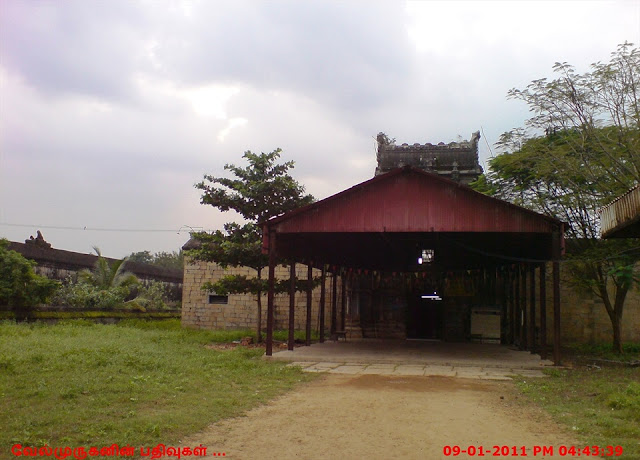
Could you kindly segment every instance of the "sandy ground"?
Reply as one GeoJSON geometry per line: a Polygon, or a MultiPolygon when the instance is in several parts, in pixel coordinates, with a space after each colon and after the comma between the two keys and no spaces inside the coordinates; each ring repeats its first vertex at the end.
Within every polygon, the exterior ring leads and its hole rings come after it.
{"type": "MultiPolygon", "coordinates": [[[[444,446],[485,447],[485,457],[494,458],[493,445],[517,446],[518,454],[522,457],[521,446],[525,447],[528,458],[562,458],[557,453],[559,446],[577,442],[571,435],[556,425],[540,411],[518,403],[512,383],[441,377],[409,377],[374,375],[332,375],[326,375],[238,418],[224,421],[185,441],[181,445],[203,445],[208,447],[208,453],[224,453],[226,458],[241,459],[357,459],[371,458],[434,459],[448,458],[443,453],[444,446]],[[533,454],[533,446],[553,446],[556,456],[533,454]]],[[[481,458],[478,450],[474,456],[463,454],[455,458],[481,458]]],[[[516,458],[511,451],[503,457],[516,458]]]]}

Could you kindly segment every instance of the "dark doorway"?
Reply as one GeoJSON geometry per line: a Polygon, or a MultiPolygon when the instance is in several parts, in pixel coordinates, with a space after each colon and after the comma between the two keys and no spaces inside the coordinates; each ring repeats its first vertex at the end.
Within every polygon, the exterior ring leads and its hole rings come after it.
{"type": "Polygon", "coordinates": [[[417,294],[413,293],[410,298],[409,305],[407,332],[407,338],[422,339],[441,340],[443,337],[443,303],[438,296],[425,295],[421,293],[417,294]]]}

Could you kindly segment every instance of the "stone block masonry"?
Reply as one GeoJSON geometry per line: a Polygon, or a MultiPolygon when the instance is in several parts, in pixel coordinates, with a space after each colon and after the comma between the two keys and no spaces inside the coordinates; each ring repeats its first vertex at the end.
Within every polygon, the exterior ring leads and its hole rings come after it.
{"type": "MultiPolygon", "coordinates": [[[[255,329],[257,322],[257,305],[256,296],[249,294],[233,294],[222,298],[209,298],[217,293],[202,290],[201,286],[207,282],[215,282],[228,275],[238,275],[255,276],[255,270],[245,267],[231,267],[224,269],[212,262],[195,261],[189,258],[185,258],[182,307],[182,325],[186,327],[205,329],[255,329]]],[[[289,314],[289,293],[275,295],[274,303],[274,328],[287,330],[289,314]]],[[[295,298],[295,329],[304,330],[306,323],[306,292],[297,292],[295,298]]],[[[319,321],[320,287],[316,287],[312,294],[312,330],[318,330],[319,321]]],[[[328,331],[331,319],[330,298],[331,300],[330,281],[331,277],[327,276],[325,295],[325,326],[328,331]]],[[[278,266],[275,273],[276,279],[289,280],[289,266],[278,266]]],[[[267,312],[267,296],[265,291],[262,297],[262,327],[266,330],[267,312]]],[[[296,276],[300,279],[307,279],[307,266],[300,264],[296,264],[296,276]]],[[[321,271],[314,268],[313,277],[320,277],[321,271]]],[[[262,274],[266,276],[266,268],[262,274]]]]}
{"type": "MultiPolygon", "coordinates": [[[[571,285],[566,267],[562,266],[561,271],[561,323],[562,339],[564,344],[579,343],[611,343],[613,335],[612,325],[602,300],[591,292],[579,289],[571,285]]],[[[633,288],[628,291],[624,307],[621,333],[623,343],[632,342],[640,342],[640,290],[633,288]]],[[[553,303],[550,278],[551,266],[547,265],[547,300],[547,340],[549,344],[552,339],[553,303]]],[[[536,270],[536,286],[539,282],[538,273],[536,270]]],[[[536,326],[539,327],[539,314],[536,320],[536,326]]]]}

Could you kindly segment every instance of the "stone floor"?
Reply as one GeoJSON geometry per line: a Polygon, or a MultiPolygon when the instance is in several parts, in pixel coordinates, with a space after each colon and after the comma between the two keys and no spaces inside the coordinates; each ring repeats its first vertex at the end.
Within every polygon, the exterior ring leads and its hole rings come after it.
{"type": "Polygon", "coordinates": [[[351,374],[407,375],[426,376],[440,376],[494,380],[510,380],[512,375],[522,375],[528,377],[544,377],[542,369],[554,364],[550,361],[541,359],[539,355],[518,350],[508,346],[493,344],[398,340],[360,340],[344,342],[329,341],[296,348],[292,351],[286,350],[275,352],[270,359],[290,362],[308,372],[321,372],[351,374]]]}
{"type": "Polygon", "coordinates": [[[289,366],[300,366],[304,372],[323,372],[341,374],[368,374],[402,376],[436,376],[491,380],[511,380],[513,375],[519,375],[532,378],[546,377],[541,369],[525,369],[519,368],[515,369],[469,366],[427,365],[405,364],[371,364],[353,363],[323,362],[291,362],[289,366]]]}

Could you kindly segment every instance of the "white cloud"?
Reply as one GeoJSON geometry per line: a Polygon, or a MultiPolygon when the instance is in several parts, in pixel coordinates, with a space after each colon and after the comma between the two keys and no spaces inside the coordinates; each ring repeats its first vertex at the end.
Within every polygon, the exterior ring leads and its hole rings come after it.
{"type": "Polygon", "coordinates": [[[232,129],[244,126],[248,123],[248,119],[241,117],[237,117],[229,120],[225,128],[219,131],[217,138],[219,142],[224,142],[225,138],[228,136],[232,129]]]}
{"type": "MultiPolygon", "coordinates": [[[[223,175],[225,163],[240,163],[242,152],[283,149],[283,159],[297,162],[293,174],[319,199],[372,177],[375,166],[375,135],[381,130],[403,142],[447,142],[483,127],[490,144],[504,131],[521,124],[528,115],[525,105],[505,99],[507,90],[551,74],[554,61],[569,61],[584,71],[591,62],[605,59],[624,40],[640,43],[640,2],[399,2],[255,1],[186,2],[70,1],[62,2],[3,2],[0,20],[0,222],[99,227],[176,229],[166,233],[44,231],[55,247],[87,251],[96,243],[106,255],[119,256],[137,250],[174,250],[187,239],[176,232],[182,225],[215,227],[234,217],[199,204],[199,193],[193,186],[204,174],[223,175]]],[[[0,226],[0,233],[20,242],[37,229],[0,226]]],[[[483,158],[489,154],[483,139],[480,145],[483,158]]]]}

